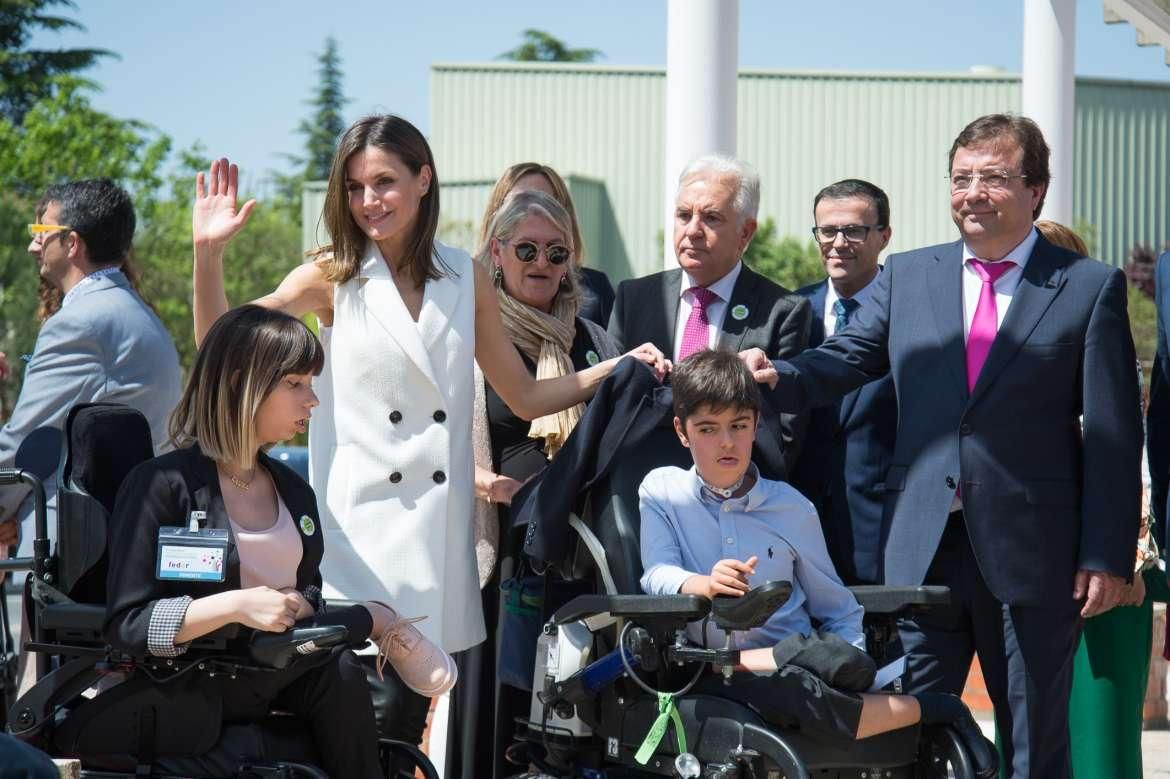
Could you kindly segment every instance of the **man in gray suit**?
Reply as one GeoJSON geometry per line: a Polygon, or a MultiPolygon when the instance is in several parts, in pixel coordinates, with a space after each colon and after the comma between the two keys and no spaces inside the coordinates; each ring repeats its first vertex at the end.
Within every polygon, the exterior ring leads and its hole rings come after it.
{"type": "MultiPolygon", "coordinates": [[[[165,444],[167,418],[178,401],[181,389],[178,357],[173,342],[159,319],[132,287],[121,269],[130,252],[136,220],[129,194],[106,178],[55,185],[47,190],[37,211],[37,223],[29,226],[32,239],[27,250],[37,259],[40,276],[63,293],[60,309],[44,322],[24,374],[24,383],[12,415],[0,431],[0,467],[12,467],[17,450],[26,439],[46,441],[37,459],[53,461],[60,443],[60,432],[69,409],[77,403],[100,401],[124,403],[140,410],[148,419],[156,449],[165,444]]],[[[0,545],[20,542],[20,555],[31,554],[32,514],[26,486],[0,487],[0,545]]],[[[46,478],[46,490],[54,507],[55,480],[46,478]]],[[[50,534],[55,533],[55,524],[50,517],[50,534]]]]}

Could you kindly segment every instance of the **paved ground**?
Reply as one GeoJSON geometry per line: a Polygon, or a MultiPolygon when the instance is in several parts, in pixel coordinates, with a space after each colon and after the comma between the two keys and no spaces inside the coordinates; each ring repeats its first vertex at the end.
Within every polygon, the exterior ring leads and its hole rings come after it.
{"type": "MultiPolygon", "coordinates": [[[[1142,740],[1144,779],[1170,779],[1170,730],[1148,730],[1143,732],[1142,740]]],[[[980,718],[980,724],[988,738],[994,739],[994,727],[990,718],[980,718]]],[[[1100,777],[1094,779],[1112,779],[1108,777],[1100,777]]]]}

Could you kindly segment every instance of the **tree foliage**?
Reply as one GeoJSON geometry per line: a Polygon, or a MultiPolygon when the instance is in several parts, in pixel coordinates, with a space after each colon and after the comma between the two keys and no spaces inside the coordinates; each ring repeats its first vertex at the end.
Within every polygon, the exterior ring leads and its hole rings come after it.
{"type": "Polygon", "coordinates": [[[812,241],[803,242],[794,236],[777,237],[774,219],[768,217],[760,224],[743,257],[745,263],[758,272],[789,290],[794,290],[819,280],[825,276],[819,251],[812,241]]]}
{"type": "Polygon", "coordinates": [[[336,145],[346,126],[344,107],[350,100],[344,94],[340,52],[336,40],[331,36],[326,38],[324,49],[318,57],[318,82],[313,96],[304,102],[311,108],[311,115],[299,123],[297,131],[305,140],[305,153],[301,155],[289,155],[289,161],[298,170],[290,175],[276,175],[277,187],[292,214],[299,216],[300,201],[304,182],[328,178],[336,145]]]}
{"type": "Polygon", "coordinates": [[[593,62],[604,56],[600,50],[591,48],[581,48],[571,49],[563,42],[545,31],[529,28],[522,32],[523,42],[518,46],[499,55],[496,59],[533,62],[575,62],[586,63],[593,62]]]}
{"type": "Polygon", "coordinates": [[[71,0],[3,0],[0,4],[0,115],[15,124],[20,124],[31,106],[53,91],[54,82],[59,76],[76,74],[89,68],[103,58],[116,56],[110,51],[94,48],[50,49],[28,49],[28,42],[36,31],[84,30],[83,26],[74,20],[45,12],[56,5],[75,10],[78,6],[71,0]]]}

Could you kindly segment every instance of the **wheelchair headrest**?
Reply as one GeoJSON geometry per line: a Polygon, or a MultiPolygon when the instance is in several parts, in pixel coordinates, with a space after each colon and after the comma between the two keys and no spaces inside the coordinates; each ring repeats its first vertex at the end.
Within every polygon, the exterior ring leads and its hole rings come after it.
{"type": "Polygon", "coordinates": [[[133,467],[153,457],[153,446],[149,424],[143,415],[137,410],[121,404],[105,403],[90,403],[76,405],[68,415],[65,426],[66,459],[62,476],[62,488],[82,491],[92,496],[110,513],[113,509],[118,488],[133,467]]]}

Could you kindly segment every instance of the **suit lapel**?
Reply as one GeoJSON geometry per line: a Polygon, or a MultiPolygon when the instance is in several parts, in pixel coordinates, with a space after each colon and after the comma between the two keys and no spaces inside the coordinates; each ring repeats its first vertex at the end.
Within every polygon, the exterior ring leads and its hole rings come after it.
{"type": "Polygon", "coordinates": [[[811,325],[809,348],[814,348],[822,343],[826,337],[826,333],[824,325],[824,317],[827,298],[828,278],[814,287],[808,297],[813,313],[811,325]]]}
{"type": "Polygon", "coordinates": [[[957,387],[965,397],[967,393],[965,344],[963,322],[962,273],[962,256],[961,241],[945,246],[933,259],[933,266],[927,269],[927,283],[931,306],[945,363],[957,387]]]}
{"type": "Polygon", "coordinates": [[[751,329],[750,324],[754,321],[767,322],[767,316],[760,319],[750,316],[758,301],[758,281],[761,277],[744,264],[741,269],[726,307],[718,342],[720,346],[738,352],[747,334],[751,329]],[[738,320],[733,313],[738,306],[743,306],[747,311],[747,316],[738,320]]]}
{"type": "MultiPolygon", "coordinates": [[[[677,346],[674,341],[680,305],[680,297],[682,273],[681,268],[662,273],[662,309],[665,313],[665,318],[656,321],[656,326],[663,328],[657,333],[651,333],[650,342],[660,347],[672,360],[677,346]]],[[[626,349],[638,347],[640,344],[623,344],[626,349]]]]}
{"type": "MultiPolygon", "coordinates": [[[[455,312],[463,286],[451,270],[451,276],[445,276],[441,279],[428,281],[424,289],[424,298],[417,328],[424,347],[428,352],[428,367],[429,365],[429,351],[436,341],[448,331],[450,322],[450,312],[455,312]]],[[[475,269],[469,265],[464,272],[473,273],[475,269]]]]}
{"type": "MultiPolygon", "coordinates": [[[[421,335],[419,324],[415,323],[401,298],[388,267],[376,245],[371,242],[361,266],[357,280],[359,294],[372,318],[381,324],[384,330],[431,383],[437,385],[428,354],[421,335]]],[[[428,290],[434,285],[432,281],[426,284],[428,290]]],[[[427,303],[424,291],[424,311],[427,303]]]]}
{"type": "Polygon", "coordinates": [[[1023,273],[1002,324],[997,333],[971,395],[971,402],[975,401],[987,388],[1010,361],[1034,329],[1051,304],[1065,282],[1063,265],[1046,241],[1040,236],[1024,268],[1023,273]]]}
{"type": "Polygon", "coordinates": [[[190,448],[193,457],[196,474],[193,485],[193,498],[196,506],[207,512],[207,520],[204,527],[223,529],[227,531],[230,544],[228,556],[224,563],[225,585],[236,590],[240,587],[240,566],[236,541],[220,488],[218,473],[214,461],[202,453],[197,444],[190,448]]]}

